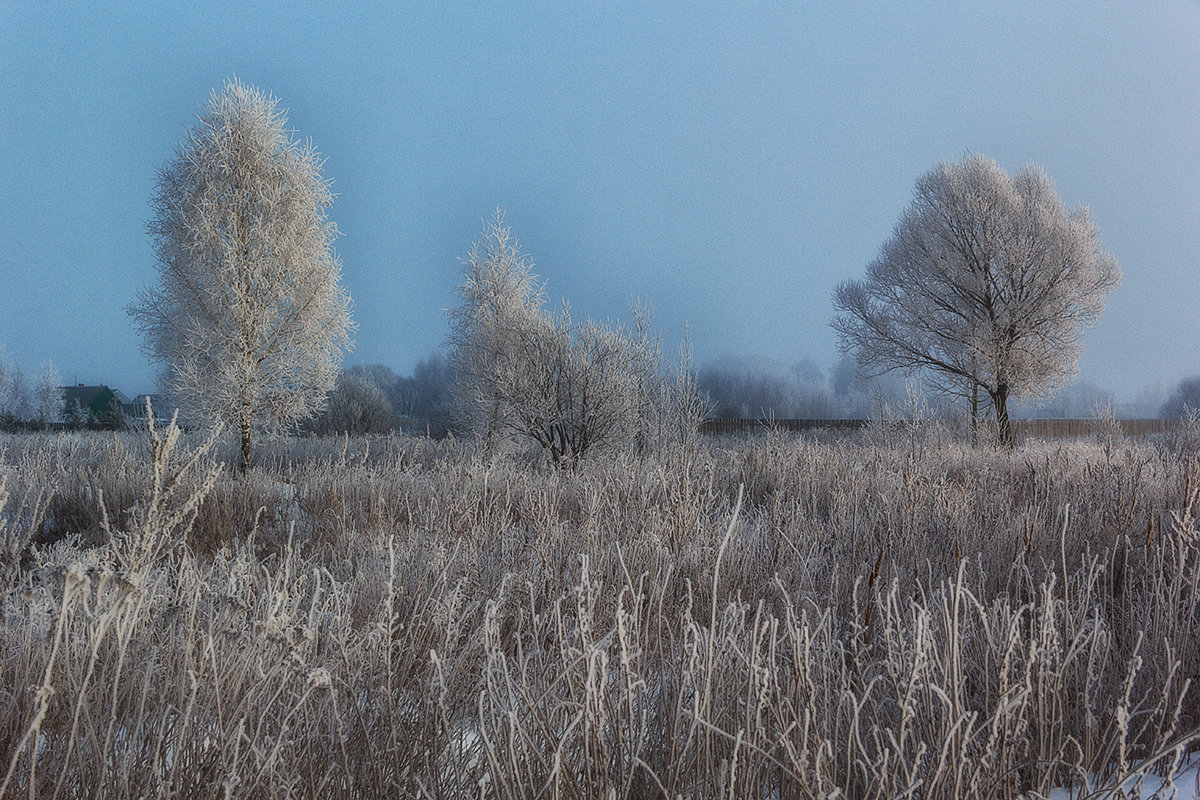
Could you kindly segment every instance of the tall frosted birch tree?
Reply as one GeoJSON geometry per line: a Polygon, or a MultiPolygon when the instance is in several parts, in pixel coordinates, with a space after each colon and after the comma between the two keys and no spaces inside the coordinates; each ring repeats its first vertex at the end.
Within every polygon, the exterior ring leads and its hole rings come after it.
{"type": "Polygon", "coordinates": [[[1044,396],[1059,388],[1074,371],[1082,346],[1082,328],[1095,322],[1104,307],[1105,296],[1120,282],[1121,272],[1114,258],[1101,247],[1097,226],[1086,207],[1067,210],[1044,171],[1029,165],[1012,177],[990,159],[975,154],[960,161],[939,163],[918,180],[913,199],[863,279],[843,282],[835,290],[833,324],[844,352],[854,353],[861,368],[875,375],[895,369],[922,370],[942,389],[974,400],[973,417],[980,395],[991,399],[1002,442],[1013,442],[1007,409],[1010,399],[1044,396]]]}
{"type": "Polygon", "coordinates": [[[243,469],[250,464],[252,435],[283,430],[319,412],[335,383],[342,354],[351,346],[350,298],[341,283],[341,265],[332,245],[338,231],[326,214],[333,197],[321,173],[322,160],[310,144],[293,139],[278,99],[233,79],[211,97],[207,108],[185,135],[173,158],[160,170],[149,231],[155,245],[158,286],[144,290],[129,311],[144,335],[147,354],[164,365],[164,387],[182,408],[209,425],[221,424],[240,433],[243,469]]]}

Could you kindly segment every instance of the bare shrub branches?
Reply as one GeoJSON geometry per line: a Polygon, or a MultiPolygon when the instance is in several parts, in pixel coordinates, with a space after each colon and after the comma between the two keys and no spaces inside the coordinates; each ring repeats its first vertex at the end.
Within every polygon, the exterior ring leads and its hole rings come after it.
{"type": "MultiPolygon", "coordinates": [[[[556,313],[543,309],[544,295],[528,257],[523,255],[499,213],[485,227],[482,238],[473,244],[464,265],[461,305],[451,312],[457,381],[455,394],[463,428],[482,439],[488,452],[505,439],[533,440],[555,465],[573,464],[590,451],[630,444],[647,432],[650,415],[671,404],[673,419],[688,424],[700,407],[693,384],[685,380],[674,393],[667,391],[659,341],[640,322],[635,333],[616,323],[575,318],[566,304],[556,313]]],[[[666,417],[662,417],[655,430],[666,432],[666,417]]]]}

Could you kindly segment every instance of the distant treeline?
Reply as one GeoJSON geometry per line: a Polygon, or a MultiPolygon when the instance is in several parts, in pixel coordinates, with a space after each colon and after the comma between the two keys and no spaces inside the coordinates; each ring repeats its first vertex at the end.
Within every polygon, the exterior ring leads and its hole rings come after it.
{"type": "MultiPolygon", "coordinates": [[[[731,432],[748,428],[747,420],[858,421],[895,415],[912,402],[905,379],[895,374],[869,380],[860,376],[853,358],[843,357],[826,371],[808,357],[790,366],[765,358],[728,356],[707,363],[697,371],[697,386],[709,401],[711,422],[705,432],[731,432]]],[[[402,430],[441,439],[454,429],[451,390],[455,376],[451,360],[439,350],[418,361],[410,375],[402,375],[382,364],[353,365],[343,370],[323,412],[302,427],[302,432],[322,435],[383,433],[402,430]]],[[[1075,381],[1042,405],[1029,403],[1014,405],[1014,417],[1048,422],[1035,436],[1078,435],[1073,427],[1070,433],[1042,432],[1069,428],[1065,420],[1090,420],[1103,413],[1125,420],[1178,419],[1190,408],[1200,408],[1200,376],[1183,379],[1169,396],[1147,386],[1131,402],[1115,403],[1112,393],[1084,381],[1075,381]]],[[[64,409],[58,373],[48,364],[36,381],[27,381],[20,370],[0,352],[0,429],[8,432],[73,429],[121,429],[125,422],[116,409],[111,415],[81,416],[79,409],[64,409]]],[[[935,415],[954,414],[955,405],[938,397],[922,397],[927,411],[935,415]]]]}
{"type": "Polygon", "coordinates": [[[350,434],[382,433],[398,430],[426,433],[435,438],[443,438],[452,428],[450,390],[455,376],[449,359],[439,351],[417,363],[411,375],[399,375],[389,367],[379,364],[355,365],[344,369],[323,411],[315,418],[304,425],[303,431],[320,434],[350,434]]]}
{"type": "MultiPolygon", "coordinates": [[[[866,420],[900,415],[913,401],[904,378],[894,374],[874,379],[861,378],[853,358],[843,357],[826,371],[808,357],[790,366],[765,358],[728,356],[705,364],[697,372],[697,385],[710,404],[710,420],[702,431],[728,433],[752,429],[754,420],[773,421],[776,426],[802,421],[801,427],[852,427],[866,420]]],[[[455,374],[449,358],[439,350],[418,362],[410,375],[402,375],[382,364],[353,365],[344,370],[325,410],[302,430],[323,435],[377,433],[399,430],[441,438],[454,429],[451,392],[455,374]]],[[[1086,425],[1098,416],[1116,416],[1131,434],[1146,433],[1131,421],[1179,418],[1187,407],[1200,407],[1200,378],[1184,379],[1170,397],[1151,388],[1143,389],[1131,402],[1115,403],[1112,393],[1084,381],[1074,382],[1042,405],[1029,403],[1014,405],[1014,417],[1040,421],[1038,425],[1022,424],[1018,432],[1046,437],[1080,435],[1079,421],[1086,425]]],[[[936,416],[954,415],[955,404],[935,396],[920,398],[927,413],[936,416]]]]}
{"type": "MultiPolygon", "coordinates": [[[[873,379],[862,378],[853,357],[843,357],[826,372],[808,357],[789,366],[767,359],[729,356],[703,366],[698,373],[698,385],[714,405],[710,417],[721,419],[868,419],[887,415],[912,403],[908,383],[897,372],[873,379]]],[[[1144,387],[1130,402],[1117,402],[1112,393],[1088,382],[1075,381],[1046,401],[1015,403],[1012,408],[1013,418],[1036,419],[1087,419],[1106,413],[1125,419],[1178,418],[1185,406],[1200,407],[1200,378],[1184,380],[1169,399],[1160,388],[1144,387]]],[[[938,415],[953,413],[958,406],[949,398],[926,394],[920,399],[928,412],[938,415]]]]}

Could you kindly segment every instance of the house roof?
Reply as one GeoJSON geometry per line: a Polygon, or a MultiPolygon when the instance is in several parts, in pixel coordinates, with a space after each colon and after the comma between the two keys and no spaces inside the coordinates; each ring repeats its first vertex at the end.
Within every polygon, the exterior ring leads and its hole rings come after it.
{"type": "Polygon", "coordinates": [[[128,399],[121,393],[105,385],[92,386],[79,385],[62,387],[65,406],[69,409],[76,403],[82,408],[89,409],[97,414],[102,413],[114,397],[120,403],[127,403],[128,399]]]}
{"type": "Polygon", "coordinates": [[[111,394],[111,390],[106,386],[88,386],[81,385],[73,386],[63,387],[63,393],[64,401],[69,405],[77,401],[81,407],[88,407],[100,394],[105,393],[111,394]]]}

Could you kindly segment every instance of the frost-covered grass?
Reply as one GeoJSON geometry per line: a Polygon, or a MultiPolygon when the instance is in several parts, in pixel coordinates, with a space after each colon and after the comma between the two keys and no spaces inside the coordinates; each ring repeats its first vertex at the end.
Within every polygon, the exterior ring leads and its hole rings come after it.
{"type": "Polygon", "coordinates": [[[705,443],[695,450],[595,459],[570,472],[511,458],[488,460],[467,444],[406,438],[291,440],[272,445],[244,478],[231,469],[236,451],[162,437],[154,450],[134,434],[0,438],[0,471],[5,487],[0,638],[0,766],[3,797],[552,797],[953,798],[1098,797],[1145,774],[1165,775],[1200,747],[1200,544],[1195,516],[1200,470],[1189,442],[1099,441],[1026,445],[1014,451],[972,448],[913,429],[844,439],[771,438],[705,443]]]}

